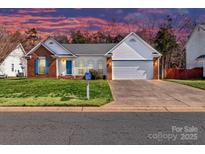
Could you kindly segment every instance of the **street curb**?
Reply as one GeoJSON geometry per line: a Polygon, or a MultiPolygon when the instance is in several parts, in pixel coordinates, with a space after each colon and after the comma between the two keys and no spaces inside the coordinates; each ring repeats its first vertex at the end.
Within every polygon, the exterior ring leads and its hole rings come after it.
{"type": "Polygon", "coordinates": [[[0,112],[82,112],[82,108],[84,107],[0,107],[0,112]]]}
{"type": "Polygon", "coordinates": [[[181,108],[177,107],[146,107],[140,106],[142,107],[0,107],[0,112],[83,112],[81,113],[86,112],[205,112],[205,107],[185,107],[181,108]]]}
{"type": "Polygon", "coordinates": [[[194,106],[190,107],[165,107],[168,112],[205,112],[205,107],[199,106],[194,106]]]}

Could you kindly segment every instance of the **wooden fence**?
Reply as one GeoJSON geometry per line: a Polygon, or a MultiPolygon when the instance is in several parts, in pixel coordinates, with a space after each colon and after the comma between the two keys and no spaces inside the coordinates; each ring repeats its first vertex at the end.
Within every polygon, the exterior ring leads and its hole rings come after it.
{"type": "Polygon", "coordinates": [[[178,69],[168,68],[170,69],[166,69],[165,72],[165,78],[168,79],[187,79],[202,78],[203,76],[203,68],[186,69],[178,69]]]}

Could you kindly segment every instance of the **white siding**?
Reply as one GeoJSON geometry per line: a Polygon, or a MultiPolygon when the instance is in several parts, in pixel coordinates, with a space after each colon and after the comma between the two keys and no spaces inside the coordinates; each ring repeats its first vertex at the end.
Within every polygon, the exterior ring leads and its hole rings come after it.
{"type": "Polygon", "coordinates": [[[113,80],[127,80],[144,79],[153,79],[153,61],[113,61],[112,66],[112,76],[113,80]]]}
{"type": "Polygon", "coordinates": [[[187,69],[191,69],[197,67],[201,67],[203,66],[203,62],[201,61],[197,61],[196,58],[202,55],[205,55],[205,32],[202,30],[198,30],[197,26],[195,29],[195,30],[192,35],[189,41],[186,46],[186,67],[187,69]]]}
{"type": "Polygon", "coordinates": [[[20,46],[17,47],[17,48],[10,53],[0,65],[0,70],[5,74],[10,77],[16,77],[16,76],[18,73],[18,71],[25,74],[23,75],[26,75],[26,70],[27,66],[26,61],[23,56],[24,56],[24,52],[22,50],[20,46]],[[12,71],[12,63],[14,66],[14,71],[12,71]],[[25,68],[23,71],[22,66],[25,68]],[[19,64],[23,64],[21,65],[19,64]]]}
{"type": "Polygon", "coordinates": [[[129,37],[122,43],[111,52],[113,53],[112,58],[114,60],[151,60],[153,59],[153,55],[152,54],[153,50],[145,44],[140,40],[133,35],[132,35],[129,37]]]}

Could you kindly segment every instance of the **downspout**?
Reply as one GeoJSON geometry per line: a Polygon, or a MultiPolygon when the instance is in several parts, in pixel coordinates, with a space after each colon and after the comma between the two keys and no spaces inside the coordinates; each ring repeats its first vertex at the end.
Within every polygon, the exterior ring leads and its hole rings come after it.
{"type": "Polygon", "coordinates": [[[160,61],[161,55],[158,59],[158,81],[160,78],[160,69],[159,64],[160,66],[160,61]]]}
{"type": "MultiPolygon", "coordinates": [[[[161,67],[162,65],[161,69],[162,67],[161,72],[161,76],[162,74],[161,78],[164,79],[164,58],[162,58],[162,62],[161,67]]],[[[160,56],[160,58],[161,58],[161,57],[160,56]]]]}

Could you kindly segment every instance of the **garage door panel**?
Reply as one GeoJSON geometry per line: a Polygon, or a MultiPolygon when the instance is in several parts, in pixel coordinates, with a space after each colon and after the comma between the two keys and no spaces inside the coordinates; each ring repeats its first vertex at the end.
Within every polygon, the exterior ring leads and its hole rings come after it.
{"type": "Polygon", "coordinates": [[[112,65],[113,73],[113,79],[116,80],[123,80],[140,79],[152,79],[153,77],[153,65],[152,61],[113,61],[113,67],[112,65]]]}

